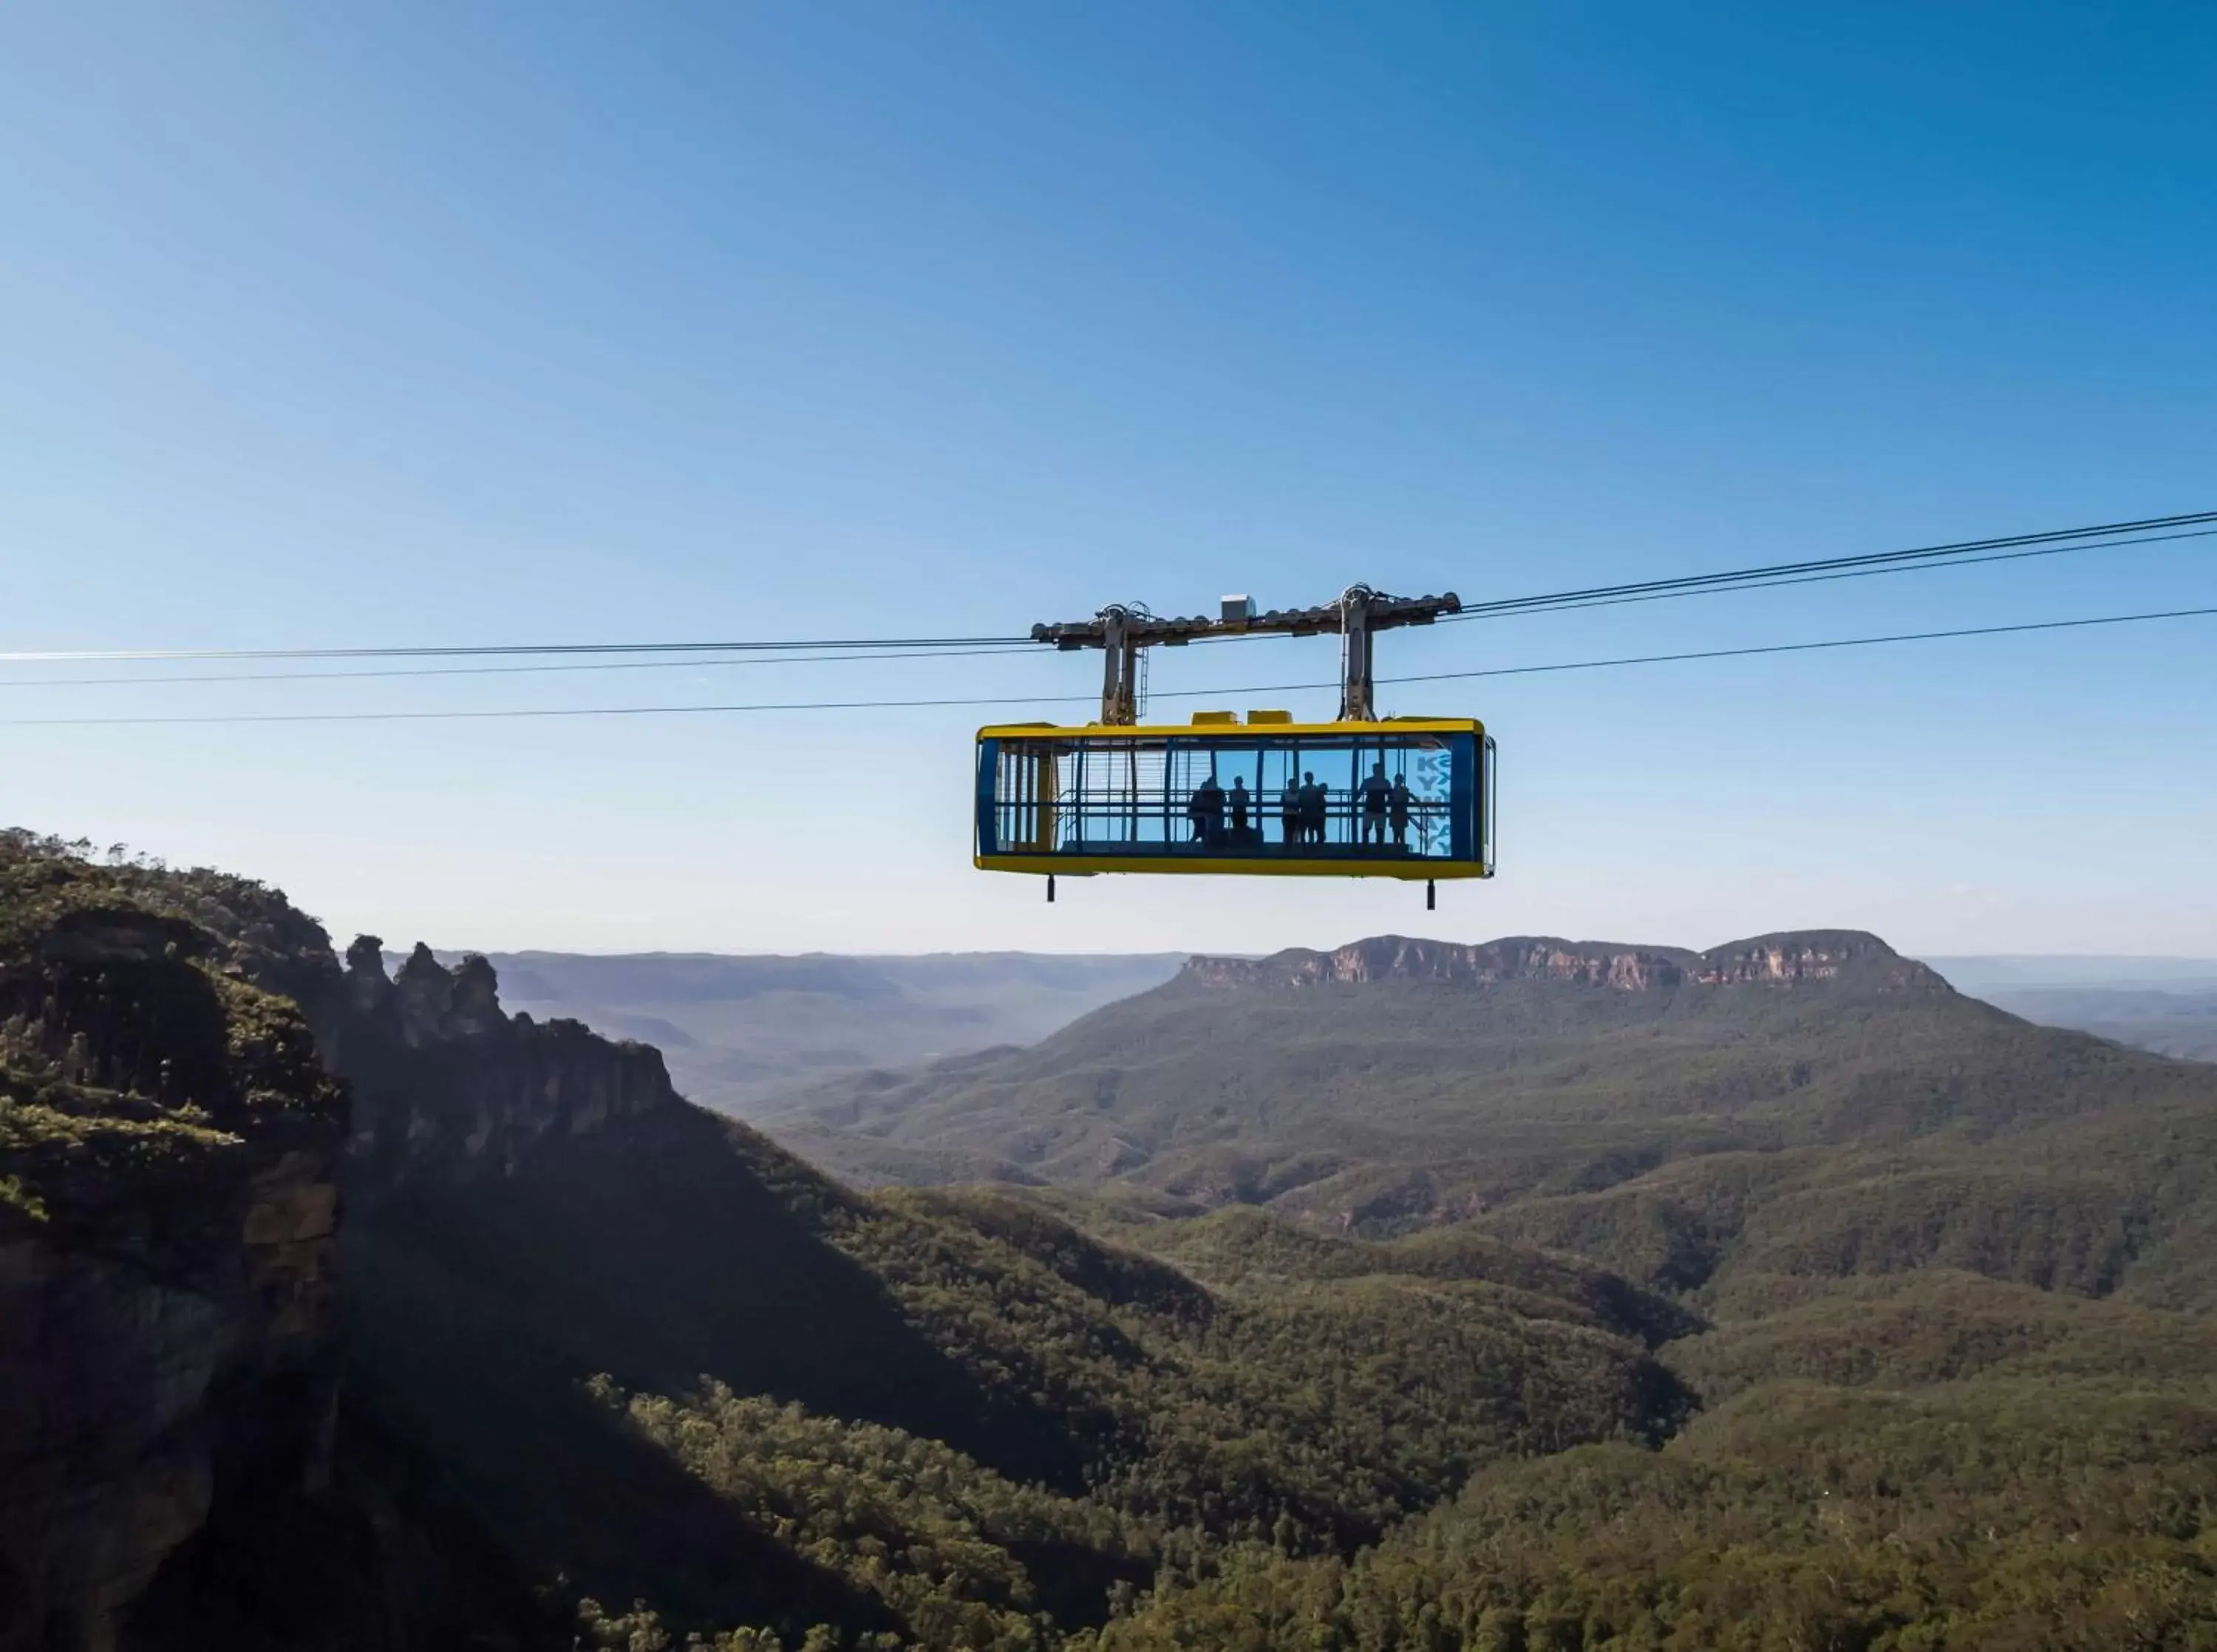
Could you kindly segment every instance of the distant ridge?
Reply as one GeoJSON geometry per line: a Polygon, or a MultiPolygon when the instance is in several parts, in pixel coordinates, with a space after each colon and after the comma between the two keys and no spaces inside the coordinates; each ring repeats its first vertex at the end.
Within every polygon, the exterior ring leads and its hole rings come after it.
{"type": "Polygon", "coordinates": [[[1641,993],[1694,984],[1786,984],[1837,979],[1851,974],[1872,987],[1948,991],[1947,982],[1924,965],[1904,958],[1878,937],[1863,931],[1783,932],[1738,940],[1699,952],[1683,948],[1521,936],[1471,944],[1389,935],[1370,938],[1327,952],[1293,948],[1259,960],[1204,956],[1189,960],[1183,977],[1205,986],[1303,986],[1402,981],[1436,981],[1487,986],[1511,982],[1559,983],[1641,993]]]}
{"type": "Polygon", "coordinates": [[[892,1175],[1004,1174],[1092,1189],[1118,1185],[1201,1206],[1254,1204],[1325,1232],[1383,1236],[1450,1223],[1593,1257],[1642,1282],[1683,1291],[1741,1267],[1830,1276],[1942,1264],[2094,1295],[2124,1290],[2169,1305],[2217,1305],[2217,1261],[2192,1236],[2217,1221],[2217,1070],[2028,1022],[1970,996],[1866,931],[1813,928],[1753,936],[1702,949],[1523,936],[1468,944],[1390,935],[1256,959],[1195,957],[1170,983],[1087,1014],[1033,1047],[828,1082],[805,1093],[771,1127],[799,1151],[892,1175]]]}

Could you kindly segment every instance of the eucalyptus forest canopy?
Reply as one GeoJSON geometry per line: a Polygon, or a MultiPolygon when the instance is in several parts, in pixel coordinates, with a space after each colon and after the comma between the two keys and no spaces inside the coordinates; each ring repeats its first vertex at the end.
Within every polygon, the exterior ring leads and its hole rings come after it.
{"type": "Polygon", "coordinates": [[[0,1205],[8,1321],[50,1327],[44,1358],[9,1366],[73,1439],[0,1428],[12,1626],[54,1644],[383,1647],[1266,1649],[2210,1647],[2217,1644],[2217,1073],[2004,1016],[1862,936],[1783,936],[1701,953],[1528,941],[1448,952],[1404,942],[1189,972],[1022,1051],[824,1088],[779,1130],[958,1164],[991,1142],[1001,1184],[853,1189],[750,1128],[682,1101],[652,1049],[503,1008],[493,966],[332,942],[272,889],[17,835],[0,841],[0,1205]],[[132,1370],[206,1370],[153,1417],[132,1370]],[[206,1486],[158,1527],[139,1517],[155,1484],[206,1486]]]}

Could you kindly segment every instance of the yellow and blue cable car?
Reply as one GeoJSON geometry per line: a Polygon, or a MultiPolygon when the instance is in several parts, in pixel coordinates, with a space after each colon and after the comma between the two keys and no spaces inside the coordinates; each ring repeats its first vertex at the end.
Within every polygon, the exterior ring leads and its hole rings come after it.
{"type": "Polygon", "coordinates": [[[1079,728],[1028,723],[983,728],[977,740],[974,864],[981,870],[1047,875],[1050,901],[1057,874],[1162,873],[1388,878],[1426,882],[1429,906],[1435,881],[1492,876],[1495,745],[1474,718],[1377,717],[1373,706],[1373,638],[1377,631],[1431,622],[1461,611],[1454,595],[1404,599],[1356,585],[1325,607],[1259,613],[1246,596],[1225,597],[1220,618],[1158,618],[1136,605],[1104,607],[1090,621],[1034,626],[1033,638],[1065,650],[1102,649],[1105,666],[1100,721],[1079,728]],[[1242,635],[1329,633],[1343,638],[1340,715],[1330,722],[1299,724],[1285,711],[1201,712],[1185,726],[1139,723],[1142,650],[1242,635]]]}
{"type": "Polygon", "coordinates": [[[1061,727],[1041,723],[985,727],[977,736],[976,866],[985,871],[1072,875],[1121,872],[1389,878],[1427,881],[1492,876],[1494,743],[1477,719],[1427,718],[1296,724],[1286,712],[1198,712],[1190,725],[1061,727]]]}

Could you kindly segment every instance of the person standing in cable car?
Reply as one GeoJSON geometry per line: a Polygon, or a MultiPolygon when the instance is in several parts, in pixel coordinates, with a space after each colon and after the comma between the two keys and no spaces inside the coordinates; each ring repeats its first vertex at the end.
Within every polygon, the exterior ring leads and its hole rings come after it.
{"type": "Polygon", "coordinates": [[[1290,769],[1280,801],[1283,844],[1289,848],[1297,846],[1304,837],[1303,813],[1305,795],[1290,769]]]}
{"type": "Polygon", "coordinates": [[[1391,786],[1386,777],[1384,761],[1374,762],[1373,773],[1363,780],[1360,787],[1362,817],[1361,843],[1367,846],[1374,841],[1381,848],[1386,842],[1391,786]]]}
{"type": "Polygon", "coordinates": [[[1316,782],[1312,772],[1305,771],[1300,793],[1304,841],[1322,845],[1326,836],[1327,796],[1325,788],[1316,782]]]}
{"type": "Polygon", "coordinates": [[[1203,780],[1193,795],[1189,811],[1194,828],[1194,839],[1207,848],[1220,847],[1224,835],[1225,795],[1213,774],[1203,780]]]}
{"type": "Polygon", "coordinates": [[[1249,840],[1249,828],[1251,798],[1244,783],[1244,775],[1236,775],[1228,798],[1230,818],[1230,841],[1235,846],[1244,846],[1249,840]]]}
{"type": "Polygon", "coordinates": [[[1395,848],[1406,851],[1412,799],[1405,776],[1397,774],[1393,780],[1389,798],[1390,812],[1395,848]]]}

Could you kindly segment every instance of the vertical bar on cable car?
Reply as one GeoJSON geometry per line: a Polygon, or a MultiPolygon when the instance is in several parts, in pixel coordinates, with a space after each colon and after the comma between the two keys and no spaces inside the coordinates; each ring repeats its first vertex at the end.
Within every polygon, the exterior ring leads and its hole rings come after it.
{"type": "Polygon", "coordinates": [[[976,815],[976,852],[981,855],[997,853],[1000,839],[997,808],[998,780],[1001,759],[999,742],[980,740],[980,753],[973,781],[973,809],[976,815]]]}
{"type": "Polygon", "coordinates": [[[1451,738],[1449,854],[1456,860],[1473,860],[1478,849],[1474,839],[1479,823],[1481,755],[1472,735],[1460,733],[1451,738]]]}
{"type": "Polygon", "coordinates": [[[1185,778],[1176,767],[1184,755],[1182,741],[1173,739],[1166,743],[1166,772],[1164,798],[1164,826],[1166,841],[1176,845],[1177,799],[1183,791],[1185,778]]]}
{"type": "Polygon", "coordinates": [[[1347,795],[1346,843],[1352,848],[1356,843],[1354,816],[1362,753],[1362,742],[1359,736],[1349,743],[1350,782],[1347,795]]]}
{"type": "Polygon", "coordinates": [[[1047,748],[1049,754],[1041,770],[1040,783],[1046,793],[1041,804],[1043,814],[1043,835],[1050,848],[1059,848],[1059,803],[1061,796],[1061,752],[1059,747],[1052,745],[1047,748]]]}

